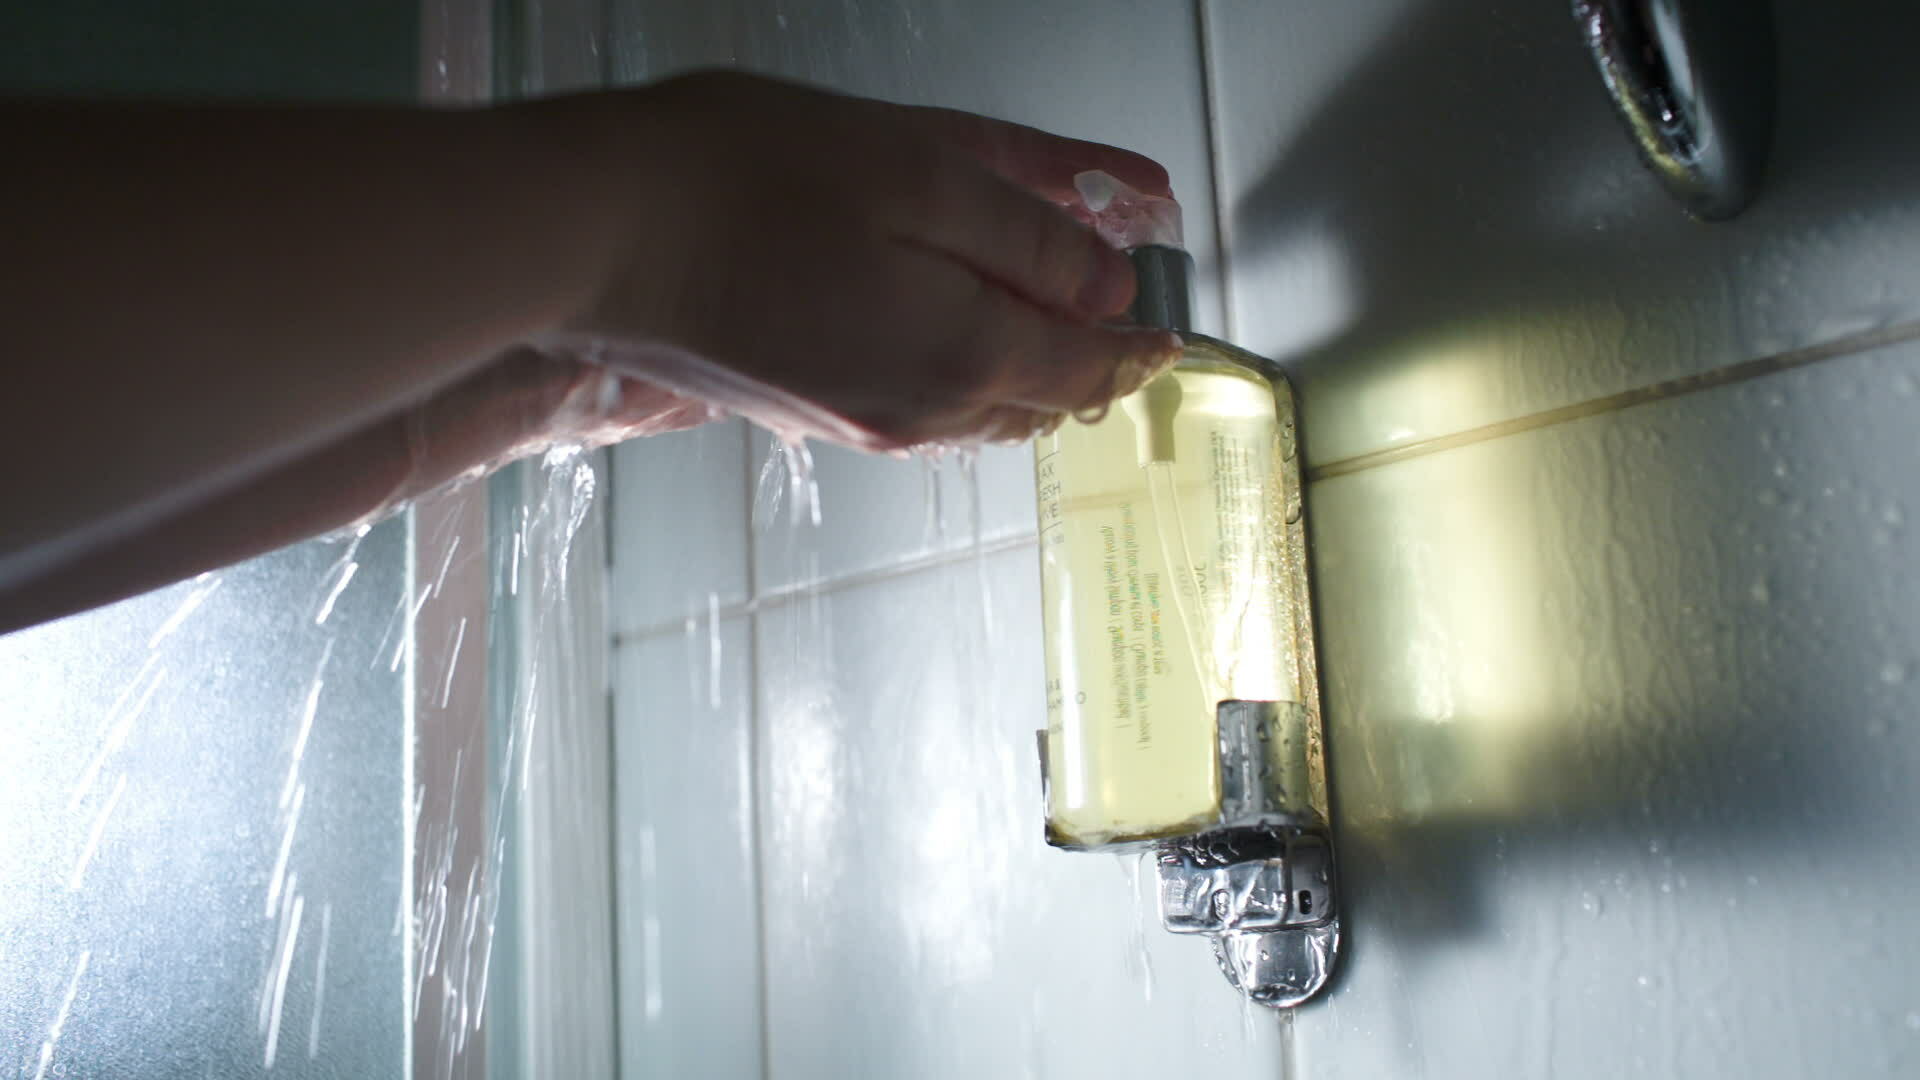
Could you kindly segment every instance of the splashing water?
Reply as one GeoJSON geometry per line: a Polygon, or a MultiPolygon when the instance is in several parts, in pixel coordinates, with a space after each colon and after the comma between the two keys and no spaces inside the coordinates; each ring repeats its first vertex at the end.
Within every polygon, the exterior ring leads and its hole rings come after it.
{"type": "Polygon", "coordinates": [[[123,773],[118,777],[112,792],[99,812],[86,842],[75,863],[68,885],[70,891],[80,891],[85,872],[98,849],[109,822],[125,791],[128,781],[127,775],[123,773]]]}
{"type": "MultiPolygon", "coordinates": [[[[409,577],[379,593],[381,538],[364,527],[336,538],[298,583],[287,614],[316,637],[288,674],[294,692],[269,715],[272,759],[256,786],[258,866],[245,879],[251,955],[237,1009],[250,1067],[302,1074],[305,1061],[334,1061],[366,984],[355,965],[365,931],[324,853],[341,802],[354,796],[330,780],[327,762],[353,714],[354,682],[404,670],[411,701],[407,739],[424,747],[492,712],[499,718],[504,749],[460,743],[434,773],[426,760],[411,762],[391,813],[405,823],[409,879],[391,910],[408,977],[393,997],[413,1019],[413,1053],[435,1067],[415,1075],[460,1075],[479,1045],[490,995],[507,868],[522,802],[555,771],[552,715],[602,691],[579,675],[602,643],[571,597],[575,549],[598,493],[594,469],[579,449],[561,448],[525,465],[524,495],[492,517],[499,535],[450,515],[415,524],[409,577]],[[489,676],[491,640],[516,641],[523,654],[489,676]],[[494,581],[475,611],[470,570],[490,562],[494,581]],[[472,696],[477,682],[494,698],[472,696]]],[[[207,574],[176,591],[132,663],[85,747],[58,776],[58,796],[76,822],[53,881],[92,893],[126,872],[121,860],[134,811],[164,797],[136,766],[165,726],[153,719],[162,707],[200,692],[186,653],[206,612],[251,601],[244,574],[207,574]]],[[[992,686],[998,625],[992,604],[980,461],[971,452],[924,458],[926,520],[943,563],[954,564],[953,610],[977,612],[963,642],[969,668],[992,686]],[[947,542],[967,514],[967,549],[947,542]],[[969,557],[978,589],[964,586],[969,557]]],[[[780,513],[802,566],[804,617],[793,619],[795,657],[815,666],[809,684],[822,711],[835,712],[828,596],[812,541],[824,513],[811,452],[804,444],[775,443],[760,471],[752,517],[760,529],[774,528],[780,513]]],[[[98,942],[78,941],[50,969],[40,1020],[45,1032],[5,1066],[19,1075],[56,1076],[89,1021],[88,998],[117,977],[119,958],[98,942]]],[[[689,684],[715,709],[723,699],[722,597],[708,593],[704,612],[688,620],[689,684]]],[[[1146,935],[1156,931],[1144,902],[1146,863],[1129,868],[1137,921],[1130,942],[1143,997],[1152,1002],[1157,988],[1146,935]]],[[[658,1019],[675,988],[657,966],[643,969],[642,1011],[658,1019]]],[[[1028,765],[1013,743],[978,758],[1010,776],[1028,765]]],[[[997,714],[973,717],[966,740],[998,738],[997,714]]],[[[656,915],[640,927],[649,946],[663,933],[656,915]]],[[[657,879],[648,835],[643,879],[657,879]]],[[[374,937],[390,917],[383,898],[374,937]]]]}
{"type": "Polygon", "coordinates": [[[997,639],[996,625],[986,559],[984,508],[981,479],[979,472],[979,451],[967,447],[957,452],[956,456],[968,493],[971,532],[970,543],[980,600],[980,610],[984,640],[990,644],[997,639]]]}
{"type": "MultiPolygon", "coordinates": [[[[600,650],[599,623],[581,618],[571,587],[575,549],[597,494],[596,471],[580,447],[556,447],[528,469],[533,473],[525,504],[511,511],[512,536],[500,538],[502,572],[496,576],[494,616],[516,623],[517,653],[504,710],[504,751],[489,765],[495,797],[485,809],[484,843],[463,842],[458,825],[472,813],[449,813],[446,826],[422,821],[416,840],[429,868],[427,888],[416,887],[413,922],[415,959],[414,1012],[424,1017],[415,1035],[431,1039],[433,1057],[450,1077],[475,1048],[486,1015],[510,835],[534,784],[570,763],[569,728],[542,729],[556,714],[579,714],[597,704],[582,672],[589,650],[600,650]],[[438,1010],[424,1009],[434,998],[438,1010]]],[[[470,621],[457,619],[447,651],[448,668],[435,706],[443,710],[459,702],[452,683],[470,621]]],[[[468,797],[461,776],[468,767],[464,753],[456,755],[455,777],[445,785],[449,802],[468,797]]],[[[462,543],[457,534],[446,541],[449,552],[462,543]]],[[[450,554],[442,562],[458,566],[450,554]]]]}
{"type": "MultiPolygon", "coordinates": [[[[29,864],[8,854],[0,864],[0,888],[40,875],[66,899],[59,908],[0,910],[0,943],[25,930],[0,967],[0,1002],[42,1000],[39,1037],[0,1057],[0,1073],[36,1078],[88,1074],[119,1037],[94,1019],[158,976],[129,968],[131,954],[97,938],[120,923],[75,917],[74,911],[143,912],[141,876],[184,857],[246,891],[240,906],[210,895],[216,918],[251,920],[259,935],[235,945],[258,958],[242,978],[246,989],[208,1021],[251,1033],[250,1053],[190,1027],[154,1064],[198,1075],[202,1061],[301,1075],[413,1050],[413,1075],[464,1075],[480,1042],[513,824],[532,781],[559,767],[569,734],[540,732],[557,709],[585,710],[599,694],[580,673],[603,654],[598,622],[575,610],[572,558],[597,494],[595,471],[581,450],[563,447],[521,467],[523,496],[491,518],[505,534],[489,538],[483,488],[438,494],[410,511],[411,533],[363,525],[271,558],[312,571],[290,590],[253,564],[203,575],[155,598],[11,638],[2,677],[32,680],[39,655],[94,657],[109,684],[96,727],[63,735],[72,770],[30,766],[50,781],[0,795],[0,812],[61,812],[59,841],[29,864]],[[405,776],[386,835],[405,832],[405,882],[341,878],[365,844],[379,817],[342,763],[343,740],[366,742],[368,723],[391,723],[393,700],[374,701],[382,690],[407,696],[408,733],[380,732],[393,748],[420,747],[394,775],[405,776]],[[227,708],[228,677],[284,697],[280,725],[241,725],[230,738],[258,742],[261,756],[197,729],[183,742],[181,716],[227,708]],[[364,1020],[380,1010],[381,956],[408,969],[385,1020],[393,1037],[368,1038],[364,1020]],[[366,894],[395,896],[391,953],[368,936],[366,894]],[[496,672],[484,660],[498,639],[511,639],[519,657],[496,672]],[[298,661],[286,663],[287,619],[304,628],[298,661]],[[488,753],[489,712],[499,717],[505,753],[488,753]],[[126,645],[108,653],[104,629],[127,623],[126,645]],[[208,754],[235,774],[201,778],[208,754]],[[43,962],[56,947],[68,966],[57,976],[43,962]],[[35,964],[34,985],[4,971],[35,964]],[[424,509],[444,497],[452,511],[424,509]]],[[[704,689],[710,701],[720,697],[719,597],[708,599],[704,689]]],[[[199,969],[191,930],[161,939],[167,975],[199,969]]],[[[49,696],[23,719],[59,735],[74,709],[49,696]]],[[[788,487],[797,505],[816,506],[804,447],[791,450],[799,477],[788,487]]],[[[189,923],[197,916],[176,888],[154,912],[189,923]]],[[[206,947],[226,949],[228,933],[206,947]]]]}
{"type": "Polygon", "coordinates": [[[327,962],[331,941],[332,903],[326,901],[321,908],[320,936],[315,959],[313,982],[313,1005],[310,1019],[307,1056],[310,1061],[318,1058],[327,983],[327,962]]]}
{"type": "Polygon", "coordinates": [[[753,506],[753,519],[756,527],[765,528],[778,518],[783,502],[792,507],[791,527],[798,529],[803,514],[807,523],[816,528],[820,527],[822,516],[819,486],[815,475],[813,454],[804,438],[791,441],[775,439],[760,470],[753,506]]]}
{"type": "Polygon", "coordinates": [[[722,641],[720,623],[720,608],[718,594],[709,591],[707,601],[707,696],[708,707],[717,710],[721,705],[722,681],[722,641]]]}
{"type": "Polygon", "coordinates": [[[314,617],[314,623],[320,627],[325,625],[342,595],[360,568],[356,558],[361,544],[373,526],[363,523],[350,531],[345,550],[323,579],[323,595],[317,607],[314,617]]]}
{"type": "Polygon", "coordinates": [[[1135,914],[1131,945],[1138,968],[1144,1000],[1152,1002],[1154,994],[1154,974],[1148,935],[1158,929],[1152,925],[1153,915],[1147,896],[1157,880],[1155,871],[1151,866],[1153,856],[1147,852],[1131,858],[1121,857],[1130,894],[1131,905],[1135,914]]]}
{"type": "Polygon", "coordinates": [[[264,1067],[271,1070],[276,1059],[284,1010],[287,985],[304,915],[305,898],[289,889],[287,907],[283,910],[281,945],[273,979],[269,1007],[266,1015],[264,1067]]]}
{"type": "Polygon", "coordinates": [[[167,670],[161,665],[159,653],[148,655],[146,662],[108,712],[110,729],[74,787],[66,808],[70,812],[76,810],[95,784],[106,761],[120,749],[162,684],[167,670]]]}
{"type": "Polygon", "coordinates": [[[63,1032],[91,959],[91,950],[82,949],[58,1010],[49,1028],[48,1033],[40,1048],[37,1067],[34,1073],[34,1080],[45,1080],[57,1046],[63,1032]]]}
{"type": "Polygon", "coordinates": [[[162,642],[178,630],[182,624],[218,590],[223,580],[216,572],[206,572],[194,578],[194,588],[171,616],[156,629],[148,643],[149,651],[158,649],[162,642]]]}

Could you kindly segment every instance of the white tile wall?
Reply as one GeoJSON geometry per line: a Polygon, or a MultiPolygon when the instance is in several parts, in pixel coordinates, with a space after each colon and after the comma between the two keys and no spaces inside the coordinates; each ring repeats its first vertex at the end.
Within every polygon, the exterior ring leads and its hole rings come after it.
{"type": "Polygon", "coordinates": [[[754,832],[751,632],[746,618],[697,623],[686,633],[654,635],[617,648],[614,686],[615,848],[622,1076],[754,1078],[762,1076],[759,904],[754,832]]]}
{"type": "Polygon", "coordinates": [[[1221,189],[1239,343],[1295,364],[1311,400],[1309,457],[1320,463],[1536,412],[1920,316],[1920,210],[1911,179],[1920,168],[1920,142],[1901,136],[1920,101],[1920,77],[1905,56],[1915,20],[1901,8],[1796,1],[1765,6],[1778,11],[1781,105],[1774,165],[1759,201],[1736,222],[1703,227],[1686,219],[1639,164],[1609,108],[1565,3],[1497,0],[1362,0],[1340,3],[1205,0],[1218,108],[1221,189]]]}
{"type": "Polygon", "coordinates": [[[951,554],[979,543],[999,542],[1035,532],[1035,501],[1032,456],[1030,448],[985,447],[972,459],[960,455],[907,461],[862,454],[827,445],[809,447],[815,488],[794,491],[789,460],[764,431],[754,431],[752,458],[763,466],[753,506],[760,541],[754,545],[754,570],[761,594],[805,583],[840,580],[907,561],[951,554]],[[812,524],[812,505],[817,496],[819,525],[812,524]]]}
{"type": "Polygon", "coordinates": [[[1044,724],[1035,548],[1022,548],[779,605],[759,625],[763,883],[767,933],[768,1050],[772,1077],[1153,1077],[1176,1074],[1272,1076],[1278,1065],[1278,1027],[1271,1014],[1245,1015],[1203,943],[1160,931],[1149,891],[1135,892],[1133,861],[1049,850],[1041,838],[1041,799],[1032,733],[1044,724]]]}
{"type": "MultiPolygon", "coordinates": [[[[1914,445],[1920,353],[1908,348],[1822,364],[1325,479],[1310,490],[1336,814],[1351,937],[1336,991],[1296,1016],[1296,1077],[1903,1076],[1920,1062],[1920,1013],[1911,978],[1920,938],[1903,902],[1917,883],[1915,685],[1920,552],[1906,521],[1920,487],[1914,445]]],[[[1286,357],[1304,377],[1310,457],[1320,466],[1912,319],[1920,307],[1912,142],[1873,134],[1920,99],[1885,12],[1780,3],[1783,104],[1774,170],[1760,202],[1735,224],[1689,224],[1641,170],[1608,113],[1563,5],[1389,0],[1334,6],[1207,0],[1233,313],[1244,344],[1286,357]]]]}
{"type": "Polygon", "coordinates": [[[1351,951],[1338,992],[1297,1019],[1302,1075],[1312,1077],[1906,1076],[1920,1068],[1920,936],[1908,900],[1920,886],[1920,607],[1920,542],[1908,519],[1919,504],[1920,349],[1858,356],[1327,480],[1311,492],[1351,951]]]}
{"type": "Polygon", "coordinates": [[[733,420],[627,443],[612,449],[609,547],[614,569],[610,578],[610,620],[616,634],[636,634],[659,629],[686,616],[707,613],[712,607],[731,608],[746,602],[750,588],[749,544],[748,435],[745,421],[733,420]]]}

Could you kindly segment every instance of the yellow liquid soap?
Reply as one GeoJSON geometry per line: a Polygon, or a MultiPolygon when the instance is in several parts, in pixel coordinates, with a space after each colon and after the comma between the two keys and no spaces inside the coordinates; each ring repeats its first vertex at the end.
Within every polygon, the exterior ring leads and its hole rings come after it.
{"type": "Polygon", "coordinates": [[[1313,681],[1308,634],[1291,393],[1230,355],[1238,351],[1194,335],[1177,367],[1124,400],[1096,424],[1070,423],[1035,444],[1048,704],[1046,759],[1049,842],[1065,847],[1103,847],[1196,833],[1219,822],[1223,806],[1216,710],[1221,700],[1304,702],[1313,681]]]}

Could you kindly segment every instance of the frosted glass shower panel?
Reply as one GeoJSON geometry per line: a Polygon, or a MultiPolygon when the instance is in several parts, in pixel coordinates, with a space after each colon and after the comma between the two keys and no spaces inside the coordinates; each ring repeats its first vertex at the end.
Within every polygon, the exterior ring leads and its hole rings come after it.
{"type": "Polygon", "coordinates": [[[110,607],[0,638],[0,1075],[34,1078],[136,1076],[396,1076],[403,1070],[406,1012],[403,981],[404,667],[393,663],[406,627],[394,617],[405,589],[405,524],[396,520],[355,540],[310,543],[110,607]]]}

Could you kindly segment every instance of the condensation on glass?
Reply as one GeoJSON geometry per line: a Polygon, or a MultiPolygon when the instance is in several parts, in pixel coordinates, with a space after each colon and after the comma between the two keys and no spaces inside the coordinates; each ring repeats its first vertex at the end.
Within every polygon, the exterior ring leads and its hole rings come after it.
{"type": "Polygon", "coordinates": [[[406,534],[397,520],[359,535],[306,544],[99,610],[0,638],[0,1002],[0,1072],[29,1078],[119,1076],[394,1076],[406,1062],[405,747],[406,534]]]}

